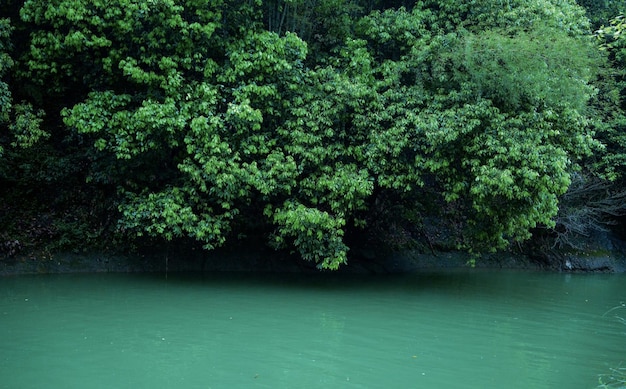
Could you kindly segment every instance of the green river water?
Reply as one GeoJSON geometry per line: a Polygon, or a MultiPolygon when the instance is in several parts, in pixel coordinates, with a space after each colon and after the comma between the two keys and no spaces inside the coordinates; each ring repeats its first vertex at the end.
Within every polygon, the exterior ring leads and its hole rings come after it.
{"type": "Polygon", "coordinates": [[[597,388],[599,376],[626,365],[626,325],[619,317],[626,317],[626,275],[579,275],[505,271],[496,272],[466,269],[461,271],[395,276],[224,274],[198,276],[109,274],[17,276],[0,278],[0,388],[597,388]]]}

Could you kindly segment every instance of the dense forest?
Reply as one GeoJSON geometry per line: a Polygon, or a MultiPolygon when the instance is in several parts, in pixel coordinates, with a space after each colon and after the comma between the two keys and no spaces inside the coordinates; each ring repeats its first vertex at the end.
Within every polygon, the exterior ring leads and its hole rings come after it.
{"type": "Polygon", "coordinates": [[[0,253],[1,257],[83,250],[129,251],[166,244],[213,249],[230,245],[261,243],[282,252],[291,252],[323,269],[338,269],[363,245],[483,252],[510,249],[577,249],[581,238],[600,230],[626,235],[626,3],[618,0],[424,0],[420,1],[344,0],[4,0],[0,6],[0,253]]]}

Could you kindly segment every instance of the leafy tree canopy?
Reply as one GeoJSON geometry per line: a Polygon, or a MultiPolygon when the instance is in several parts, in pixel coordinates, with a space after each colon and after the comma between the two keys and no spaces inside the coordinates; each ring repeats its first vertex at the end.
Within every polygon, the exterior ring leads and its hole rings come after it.
{"type": "Polygon", "coordinates": [[[7,79],[10,77],[10,72],[14,66],[14,61],[11,55],[12,48],[12,43],[10,39],[13,29],[10,19],[0,19],[0,125],[2,129],[0,136],[0,157],[3,153],[4,149],[3,145],[15,147],[28,147],[32,146],[41,140],[50,137],[48,133],[41,129],[41,124],[43,112],[34,110],[31,104],[24,102],[15,103],[13,97],[10,86],[7,79]]]}
{"type": "Polygon", "coordinates": [[[598,95],[593,100],[591,104],[595,111],[594,122],[598,138],[604,145],[603,151],[594,156],[595,163],[590,164],[600,175],[612,181],[625,179],[626,169],[626,39],[624,35],[626,31],[626,24],[623,14],[610,20],[606,26],[601,26],[595,33],[599,49],[605,56],[605,62],[597,84],[599,91],[598,95]]]}
{"type": "Polygon", "coordinates": [[[335,269],[348,261],[347,233],[366,227],[372,208],[380,197],[391,198],[426,218],[426,203],[447,204],[456,210],[463,226],[462,248],[479,251],[506,247],[511,241],[527,239],[537,225],[553,226],[560,196],[566,191],[578,160],[599,147],[588,128],[587,103],[596,90],[590,85],[597,67],[584,11],[570,1],[545,0],[493,2],[488,0],[419,2],[406,7],[387,8],[374,3],[342,0],[248,2],[183,0],[132,1],[27,0],[20,12],[22,22],[32,28],[30,51],[22,55],[18,76],[43,89],[41,106],[62,118],[61,129],[92,147],[89,181],[117,187],[119,195],[119,232],[167,239],[190,238],[211,249],[222,245],[246,225],[259,225],[271,246],[289,249],[322,268],[335,269]]]}

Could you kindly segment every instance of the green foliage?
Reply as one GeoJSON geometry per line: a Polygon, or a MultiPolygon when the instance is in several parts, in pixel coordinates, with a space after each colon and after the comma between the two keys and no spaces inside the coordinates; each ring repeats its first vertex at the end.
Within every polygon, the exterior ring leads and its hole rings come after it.
{"type": "MultiPolygon", "coordinates": [[[[9,122],[12,104],[12,96],[8,84],[4,81],[7,71],[15,64],[9,54],[10,46],[10,37],[12,30],[9,19],[0,19],[0,126],[4,127],[9,122]]],[[[3,153],[3,148],[0,144],[0,157],[3,153]]]]}
{"type": "Polygon", "coordinates": [[[370,123],[382,123],[376,131],[374,147],[368,150],[373,160],[386,162],[372,168],[377,174],[380,186],[408,190],[434,180],[443,190],[442,195],[449,202],[458,202],[467,218],[466,245],[477,250],[503,248],[511,241],[530,238],[530,231],[539,224],[551,226],[558,209],[558,196],[565,192],[570,182],[569,172],[576,167],[570,161],[588,154],[597,146],[588,131],[585,106],[593,91],[589,84],[595,65],[589,43],[575,34],[583,26],[578,9],[571,12],[571,28],[557,29],[548,11],[531,6],[527,9],[505,11],[523,15],[517,29],[500,27],[495,21],[483,20],[484,15],[461,9],[457,10],[465,28],[457,28],[453,11],[436,14],[430,9],[399,10],[373,14],[363,21],[361,30],[380,66],[376,70],[383,103],[382,110],[369,110],[370,123]],[[587,54],[571,59],[571,46],[587,54]],[[479,30],[486,23],[494,26],[487,30],[479,30]],[[400,160],[397,166],[388,163],[400,160]]]}
{"type": "Polygon", "coordinates": [[[9,126],[10,130],[15,138],[15,141],[11,143],[12,146],[27,147],[31,147],[38,142],[49,137],[49,133],[41,129],[42,119],[44,112],[40,110],[36,112],[33,112],[33,107],[29,104],[19,104],[13,106],[13,109],[15,117],[14,122],[9,126]]]}
{"type": "MultiPolygon", "coordinates": [[[[10,38],[12,30],[9,19],[0,19],[0,80],[4,79],[8,71],[13,65],[14,63],[9,54],[10,48],[11,50],[10,38]]],[[[0,122],[5,123],[9,121],[9,116],[11,104],[12,102],[8,84],[4,80],[0,82],[0,122]]]]}
{"type": "Polygon", "coordinates": [[[274,244],[278,247],[282,247],[287,243],[293,245],[302,258],[317,263],[319,268],[335,270],[341,265],[346,263],[348,248],[343,241],[345,221],[342,217],[333,216],[327,212],[300,204],[287,201],[284,206],[273,211],[267,207],[265,214],[273,217],[273,221],[278,225],[274,244]]]}
{"type": "Polygon", "coordinates": [[[166,0],[140,2],[129,0],[102,1],[68,0],[42,1],[38,0],[26,0],[20,12],[23,21],[40,26],[31,35],[31,50],[28,59],[28,74],[41,85],[45,85],[58,94],[71,89],[81,90],[94,88],[99,89],[114,86],[121,88],[128,81],[141,85],[150,93],[150,88],[168,87],[175,88],[182,73],[190,73],[200,77],[211,63],[206,63],[214,46],[212,37],[220,21],[220,2],[213,2],[210,8],[195,0],[178,1],[166,0]]]}
{"type": "Polygon", "coordinates": [[[144,193],[140,195],[128,194],[126,202],[119,206],[123,217],[119,227],[123,230],[136,231],[137,235],[141,236],[145,233],[152,236],[161,236],[168,240],[188,236],[204,243],[204,248],[211,249],[223,243],[225,239],[223,234],[228,231],[229,213],[221,215],[216,215],[208,208],[201,212],[193,209],[192,205],[196,205],[198,200],[193,194],[185,193],[181,188],[172,188],[156,193],[144,193]]]}
{"type": "Polygon", "coordinates": [[[625,177],[626,169],[626,40],[626,24],[623,16],[618,16],[611,20],[607,26],[602,26],[595,34],[600,51],[606,56],[606,62],[597,83],[599,90],[598,96],[592,103],[594,110],[594,125],[599,138],[605,146],[603,153],[598,153],[595,163],[590,165],[603,177],[612,181],[621,180],[625,177]]]}
{"type": "Polygon", "coordinates": [[[409,9],[398,7],[376,10],[376,2],[351,0],[235,1],[164,0],[148,1],[26,0],[19,14],[30,30],[30,50],[21,56],[16,78],[40,88],[37,103],[16,105],[13,132],[16,144],[28,146],[46,138],[82,156],[88,181],[117,191],[118,232],[127,235],[196,240],[209,249],[219,247],[246,225],[256,225],[272,246],[291,250],[322,268],[335,269],[347,261],[349,249],[345,236],[365,226],[380,198],[387,204],[395,202],[418,223],[433,214],[432,204],[445,204],[458,213],[448,212],[463,229],[461,246],[473,251],[506,247],[511,241],[528,239],[535,226],[553,226],[559,198],[566,190],[579,160],[598,148],[588,127],[587,102],[595,93],[590,84],[597,65],[587,34],[589,26],[582,9],[570,1],[541,0],[494,3],[487,0],[419,2],[409,9]],[[40,108],[46,109],[47,119],[62,134],[42,132],[40,108]]]}
{"type": "MultiPolygon", "coordinates": [[[[6,139],[11,139],[10,146],[17,147],[27,148],[32,146],[41,140],[50,137],[49,133],[41,129],[42,118],[44,114],[41,110],[35,111],[30,103],[26,103],[14,104],[12,95],[9,84],[3,80],[9,75],[9,71],[13,68],[14,62],[9,53],[12,49],[12,45],[10,39],[13,28],[10,23],[10,19],[0,19],[0,126],[9,130],[1,136],[6,139]]],[[[3,145],[0,145],[0,156],[3,152],[3,145]]]]}
{"type": "Polygon", "coordinates": [[[209,53],[203,37],[187,47],[185,55],[163,56],[151,71],[145,71],[145,65],[163,51],[158,47],[140,52],[138,57],[119,60],[128,93],[119,93],[114,90],[118,85],[113,79],[108,90],[91,92],[86,100],[64,111],[64,123],[79,133],[93,136],[97,150],[114,154],[122,166],[132,166],[128,176],[123,177],[122,190],[126,199],[120,206],[121,213],[120,230],[168,238],[190,237],[202,242],[207,249],[223,245],[233,219],[240,214],[238,207],[248,204],[258,197],[267,199],[289,193],[296,184],[297,168],[293,157],[285,154],[271,134],[271,124],[282,119],[286,95],[294,92],[301,78],[302,62],[306,55],[306,45],[292,33],[281,37],[274,33],[249,31],[238,40],[222,41],[222,47],[215,53],[209,53]],[[197,59],[196,68],[184,69],[190,57],[197,59]]]}
{"type": "Polygon", "coordinates": [[[625,45],[623,41],[626,39],[623,34],[626,32],[626,21],[624,15],[620,15],[611,19],[608,26],[603,26],[596,32],[596,36],[600,43],[602,49],[614,50],[618,51],[615,56],[617,61],[623,62],[625,59],[621,51],[625,45]]]}
{"type": "Polygon", "coordinates": [[[463,37],[463,48],[457,52],[460,58],[452,58],[457,68],[466,67],[461,76],[464,82],[469,82],[480,96],[493,101],[495,105],[509,111],[513,111],[530,107],[552,107],[563,105],[574,108],[579,112],[583,112],[586,104],[595,91],[588,83],[592,79],[593,55],[592,48],[588,41],[582,37],[575,39],[553,31],[537,28],[529,32],[519,32],[510,37],[498,30],[483,31],[463,37]],[[572,51],[582,55],[571,55],[572,51]],[[542,39],[548,35],[551,39],[542,39]]]}
{"type": "Polygon", "coordinates": [[[608,24],[610,20],[617,15],[626,13],[626,3],[620,0],[577,0],[578,4],[584,7],[591,22],[594,30],[600,28],[600,26],[608,24]]]}
{"type": "Polygon", "coordinates": [[[374,6],[376,1],[342,0],[265,0],[263,4],[263,18],[267,29],[280,35],[289,32],[297,34],[300,38],[307,42],[311,50],[311,55],[307,60],[317,63],[323,61],[343,46],[344,42],[353,35],[353,27],[356,21],[374,6]]]}
{"type": "Polygon", "coordinates": [[[431,26],[432,30],[442,29],[447,31],[459,28],[467,29],[475,33],[487,29],[497,29],[515,34],[522,32],[530,32],[537,29],[542,30],[546,29],[573,37],[579,37],[589,33],[590,28],[589,21],[585,13],[585,9],[579,6],[572,0],[507,0],[503,1],[483,0],[471,0],[460,3],[453,0],[436,1],[432,0],[427,0],[420,3],[423,8],[435,11],[430,14],[431,26]]]}

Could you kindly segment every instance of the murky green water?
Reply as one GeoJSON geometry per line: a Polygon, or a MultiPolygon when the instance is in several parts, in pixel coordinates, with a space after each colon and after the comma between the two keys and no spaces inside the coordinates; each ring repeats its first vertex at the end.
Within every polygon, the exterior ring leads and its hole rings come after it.
{"type": "Polygon", "coordinates": [[[147,275],[82,275],[0,277],[0,388],[453,388],[594,388],[598,383],[598,375],[626,364],[626,327],[615,315],[626,317],[626,307],[606,312],[626,301],[626,276],[576,275],[466,270],[452,273],[373,277],[262,275],[214,275],[198,277],[147,275]]]}

